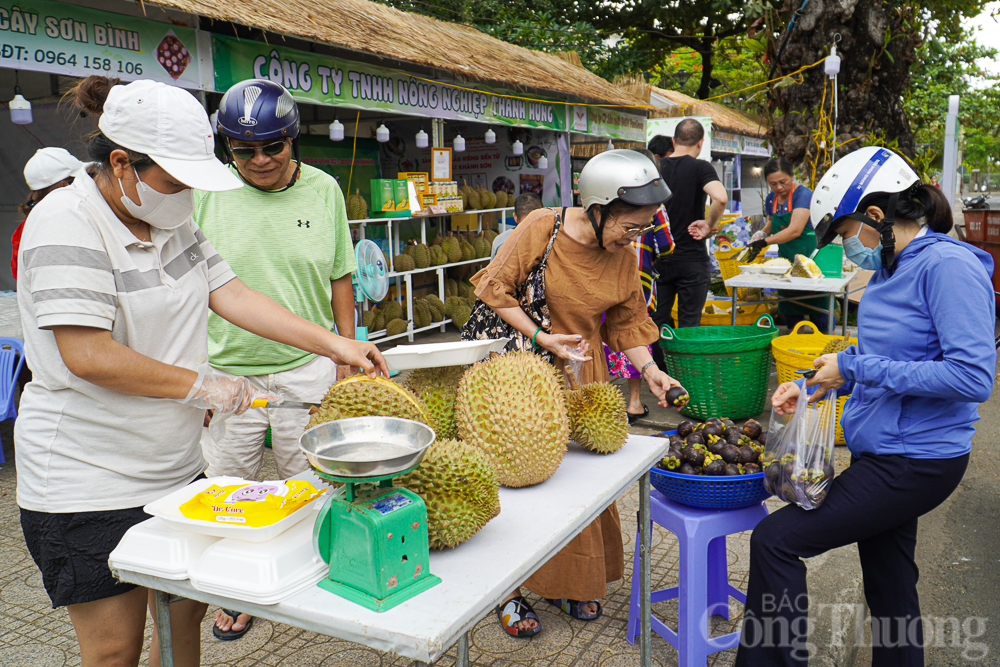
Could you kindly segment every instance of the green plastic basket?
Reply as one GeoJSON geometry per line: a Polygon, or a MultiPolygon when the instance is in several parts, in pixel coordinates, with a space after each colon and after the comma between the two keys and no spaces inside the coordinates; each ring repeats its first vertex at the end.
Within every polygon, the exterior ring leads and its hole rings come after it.
{"type": "Polygon", "coordinates": [[[663,350],[668,373],[682,384],[691,396],[688,404],[681,410],[681,414],[703,420],[709,417],[746,418],[760,414],[763,410],[767,392],[772,358],[770,341],[779,334],[769,315],[764,315],[752,326],[698,327],[675,329],[665,325],[661,331],[660,344],[663,350]]]}

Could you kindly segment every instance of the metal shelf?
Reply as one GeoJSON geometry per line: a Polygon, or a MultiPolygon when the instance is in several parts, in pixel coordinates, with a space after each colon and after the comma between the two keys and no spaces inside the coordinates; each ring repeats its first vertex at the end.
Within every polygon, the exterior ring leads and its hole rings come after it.
{"type": "Polygon", "coordinates": [[[431,266],[424,268],[418,268],[411,271],[401,272],[389,272],[387,275],[388,278],[400,277],[409,274],[421,273],[471,264],[478,262],[488,262],[492,259],[489,257],[483,257],[485,258],[480,258],[452,263],[448,263],[441,265],[431,266]]]}
{"type": "MultiPolygon", "coordinates": [[[[375,332],[370,332],[368,340],[372,342],[379,343],[426,331],[437,328],[444,327],[444,325],[452,323],[451,318],[446,318],[440,322],[436,322],[426,327],[419,328],[389,337],[385,336],[385,329],[375,332]]],[[[408,324],[412,327],[412,321],[408,324]]]]}
{"type": "Polygon", "coordinates": [[[471,210],[459,212],[448,212],[440,214],[424,214],[412,216],[407,216],[376,218],[370,218],[354,220],[349,220],[348,224],[371,224],[386,223],[390,221],[396,221],[419,220],[436,217],[448,217],[458,215],[478,214],[485,213],[494,212],[513,211],[513,206],[500,208],[471,210]]]}

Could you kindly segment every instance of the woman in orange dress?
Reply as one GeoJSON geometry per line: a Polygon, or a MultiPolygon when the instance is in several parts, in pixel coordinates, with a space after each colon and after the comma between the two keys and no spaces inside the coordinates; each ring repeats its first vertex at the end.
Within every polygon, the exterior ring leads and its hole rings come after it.
{"type": "MultiPolygon", "coordinates": [[[[658,339],[657,329],[647,312],[631,241],[648,231],[655,211],[671,195],[654,164],[641,154],[627,150],[614,150],[597,155],[584,167],[579,180],[583,208],[538,209],[521,222],[501,248],[495,259],[472,279],[478,297],[537,346],[551,352],[557,366],[590,350],[579,376],[581,384],[609,379],[602,341],[613,350],[624,352],[646,381],[661,406],[666,407],[665,391],[679,384],[656,366],[647,347],[658,339]],[[540,261],[554,232],[555,237],[545,270],[545,298],[551,321],[551,332],[544,331],[519,307],[515,292],[540,261]]],[[[580,620],[593,620],[599,617],[607,583],[623,577],[624,557],[619,515],[614,503],[524,583],[526,587],[580,620]]],[[[529,637],[541,630],[537,617],[517,589],[496,608],[503,629],[513,637],[529,637]]]]}

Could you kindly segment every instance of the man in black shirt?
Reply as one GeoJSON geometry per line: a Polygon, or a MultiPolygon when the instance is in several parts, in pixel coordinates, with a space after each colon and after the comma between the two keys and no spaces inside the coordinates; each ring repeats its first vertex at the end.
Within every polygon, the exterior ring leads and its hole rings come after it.
{"type": "MultiPolygon", "coordinates": [[[[678,327],[699,326],[710,281],[710,267],[706,239],[718,232],[716,228],[728,201],[726,191],[710,162],[697,159],[701,151],[705,134],[702,125],[694,119],[685,119],[675,127],[673,155],[660,160],[661,174],[674,196],[665,204],[670,221],[671,234],[676,245],[673,254],[657,265],[657,308],[653,317],[658,327],[664,324],[675,325],[671,312],[676,297],[678,309],[678,327]],[[707,221],[705,217],[705,195],[711,197],[712,202],[707,221]]],[[[658,345],[654,347],[654,357],[662,368],[662,353],[658,345]]]]}

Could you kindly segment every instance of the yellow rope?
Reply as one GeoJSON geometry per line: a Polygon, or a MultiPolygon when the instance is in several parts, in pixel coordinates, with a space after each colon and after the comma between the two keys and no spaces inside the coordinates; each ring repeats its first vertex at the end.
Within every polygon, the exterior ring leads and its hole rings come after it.
{"type": "MultiPolygon", "coordinates": [[[[569,102],[489,92],[453,84],[441,82],[436,80],[413,75],[404,71],[388,68],[388,70],[412,79],[470,92],[487,94],[497,97],[550,104],[572,105],[587,107],[614,107],[653,110],[660,110],[661,108],[650,105],[600,104],[569,102]]],[[[824,62],[825,57],[815,62],[802,67],[788,74],[760,83],[751,85],[735,91],[731,91],[712,97],[707,98],[698,102],[710,101],[762,86],[795,76],[824,62]]]]}

